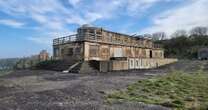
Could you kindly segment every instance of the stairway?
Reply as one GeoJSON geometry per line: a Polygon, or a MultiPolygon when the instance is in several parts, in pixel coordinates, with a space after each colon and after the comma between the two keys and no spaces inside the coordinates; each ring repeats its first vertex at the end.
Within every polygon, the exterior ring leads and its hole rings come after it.
{"type": "Polygon", "coordinates": [[[68,72],[73,73],[79,73],[80,67],[81,69],[82,62],[78,62],[76,63],[71,66],[70,67],[68,70],[68,72]]]}
{"type": "Polygon", "coordinates": [[[96,67],[99,66],[99,62],[95,63],[94,61],[80,61],[82,62],[78,62],[73,65],[69,68],[68,72],[73,73],[95,73],[99,72],[99,68],[96,67]]]}

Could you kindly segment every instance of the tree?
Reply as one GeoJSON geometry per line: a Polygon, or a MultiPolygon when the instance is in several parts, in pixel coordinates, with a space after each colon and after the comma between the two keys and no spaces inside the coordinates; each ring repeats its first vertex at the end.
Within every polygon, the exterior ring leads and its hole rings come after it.
{"type": "Polygon", "coordinates": [[[196,27],[192,29],[191,28],[190,35],[195,36],[193,35],[198,36],[203,36],[207,35],[207,31],[208,31],[207,27],[196,27]]]}
{"type": "Polygon", "coordinates": [[[153,33],[152,36],[153,41],[164,40],[166,37],[166,33],[164,32],[155,32],[157,33],[153,33]]]}
{"type": "Polygon", "coordinates": [[[178,30],[174,32],[171,36],[174,38],[183,36],[187,36],[187,32],[184,30],[178,30]]]}
{"type": "Polygon", "coordinates": [[[144,34],[143,37],[146,38],[151,38],[153,36],[150,34],[144,34]]]}

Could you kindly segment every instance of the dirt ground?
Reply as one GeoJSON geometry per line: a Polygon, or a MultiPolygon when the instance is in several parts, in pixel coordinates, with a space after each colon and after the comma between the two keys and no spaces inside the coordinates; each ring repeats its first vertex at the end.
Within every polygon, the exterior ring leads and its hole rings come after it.
{"type": "Polygon", "coordinates": [[[193,72],[202,69],[206,71],[208,70],[208,61],[186,61],[180,61],[174,64],[168,65],[157,69],[145,70],[136,70],[120,72],[98,73],[86,74],[82,74],[64,73],[51,71],[37,70],[24,70],[12,72],[11,74],[5,75],[0,77],[0,110],[161,110],[161,109],[165,110],[169,109],[160,106],[154,105],[148,105],[141,103],[133,103],[129,102],[109,104],[105,102],[105,95],[115,90],[124,89],[128,85],[142,79],[151,77],[157,75],[163,75],[168,73],[173,70],[179,70],[189,72],[193,72]]]}

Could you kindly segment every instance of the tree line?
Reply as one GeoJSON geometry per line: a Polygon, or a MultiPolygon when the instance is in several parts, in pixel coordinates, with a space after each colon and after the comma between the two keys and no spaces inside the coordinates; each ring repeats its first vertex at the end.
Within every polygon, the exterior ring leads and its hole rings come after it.
{"type": "Polygon", "coordinates": [[[14,69],[14,67],[16,64],[20,59],[21,58],[6,58],[4,59],[0,59],[0,70],[9,70],[14,69]]]}
{"type": "Polygon", "coordinates": [[[0,70],[6,70],[21,69],[28,69],[34,66],[38,63],[41,62],[37,56],[31,56],[31,57],[15,58],[10,58],[0,59],[0,70]]]}
{"type": "Polygon", "coordinates": [[[202,48],[208,48],[208,28],[206,27],[195,27],[190,30],[191,31],[179,30],[175,31],[170,37],[169,39],[165,38],[167,37],[165,33],[164,32],[160,32],[152,34],[152,38],[154,42],[161,44],[165,50],[165,56],[168,57],[173,57],[181,59],[193,59],[197,58],[198,50],[202,48]]]}

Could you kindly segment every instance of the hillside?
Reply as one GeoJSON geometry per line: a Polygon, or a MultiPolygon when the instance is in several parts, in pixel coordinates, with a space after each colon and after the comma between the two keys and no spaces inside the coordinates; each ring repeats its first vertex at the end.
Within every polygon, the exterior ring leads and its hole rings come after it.
{"type": "Polygon", "coordinates": [[[190,36],[184,36],[174,37],[170,39],[158,41],[155,42],[161,44],[162,44],[165,50],[165,57],[173,57],[181,59],[196,59],[197,57],[197,53],[198,49],[205,47],[208,47],[208,36],[206,35],[202,36],[198,35],[194,35],[190,36]]]}

